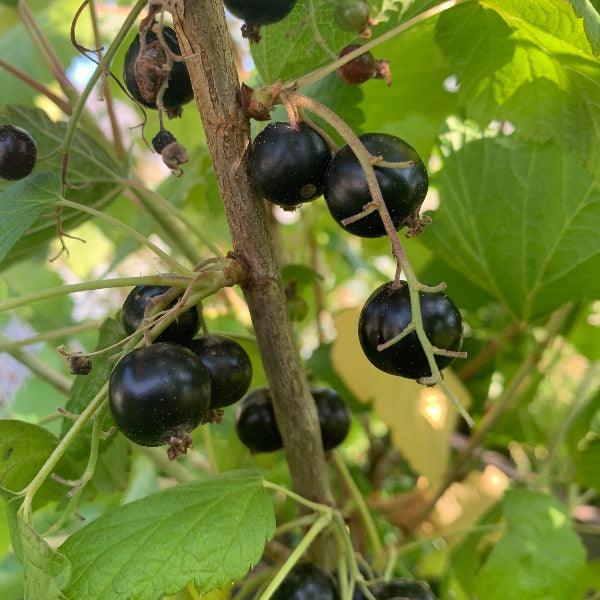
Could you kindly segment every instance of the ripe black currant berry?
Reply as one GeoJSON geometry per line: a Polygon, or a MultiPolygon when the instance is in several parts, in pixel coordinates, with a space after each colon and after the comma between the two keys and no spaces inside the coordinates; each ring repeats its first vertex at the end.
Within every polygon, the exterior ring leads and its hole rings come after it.
{"type": "MultiPolygon", "coordinates": [[[[376,176],[393,223],[396,229],[401,228],[409,218],[418,211],[427,193],[429,180],[426,168],[416,151],[408,144],[399,138],[388,134],[371,133],[360,136],[361,141],[373,157],[381,157],[385,161],[391,163],[413,161],[412,165],[401,168],[375,167],[376,176]]],[[[378,212],[373,212],[351,223],[342,223],[347,219],[363,212],[365,206],[372,201],[363,169],[349,146],[344,146],[334,155],[326,174],[324,195],[331,215],[347,232],[363,237],[372,238],[386,235],[384,226],[378,212]]]]}
{"type": "MultiPolygon", "coordinates": [[[[399,288],[394,288],[393,283],[389,282],[381,286],[372,294],[363,308],[359,320],[358,332],[361,345],[365,354],[371,363],[382,371],[411,379],[418,379],[431,376],[429,365],[416,332],[411,332],[399,341],[386,349],[379,351],[377,346],[392,340],[411,324],[412,313],[408,286],[403,282],[399,288]]],[[[443,350],[458,351],[461,347],[463,331],[462,317],[457,307],[448,296],[441,292],[433,293],[419,292],[420,305],[424,329],[426,334],[432,345],[443,350]]],[[[450,357],[437,355],[435,360],[440,369],[447,367],[454,359],[450,357]]]]}
{"type": "Polygon", "coordinates": [[[337,25],[344,30],[354,32],[362,32],[369,26],[369,5],[363,0],[343,0],[336,9],[335,18],[337,25]]]}
{"type": "MultiPolygon", "coordinates": [[[[388,85],[391,85],[391,73],[388,61],[376,60],[370,52],[365,52],[339,68],[338,71],[339,76],[347,83],[353,85],[359,85],[371,79],[384,79],[388,85]]],[[[360,48],[360,44],[351,44],[344,48],[340,54],[340,58],[360,48]]]]}
{"type": "Polygon", "coordinates": [[[248,391],[252,378],[252,365],[248,354],[238,342],[226,336],[212,334],[193,340],[188,347],[198,356],[209,373],[211,380],[211,398],[210,409],[216,409],[226,407],[236,403],[248,391]]]}
{"type": "Polygon", "coordinates": [[[116,425],[123,434],[135,443],[145,446],[171,445],[169,454],[172,459],[187,449],[191,440],[187,434],[197,427],[209,406],[211,389],[209,374],[198,357],[188,349],[172,344],[160,343],[134,350],[121,359],[111,374],[109,382],[109,404],[116,425]]]}
{"type": "MultiPolygon", "coordinates": [[[[158,37],[154,31],[150,30],[142,34],[138,34],[128,49],[125,57],[124,70],[124,76],[126,87],[133,97],[146,107],[156,109],[158,94],[165,80],[165,76],[169,78],[169,83],[163,98],[163,104],[170,116],[178,116],[181,112],[181,107],[192,100],[194,96],[192,86],[187,67],[184,61],[177,61],[173,63],[171,72],[167,75],[163,69],[167,62],[164,50],[158,37]],[[142,51],[141,35],[145,35],[145,45],[142,51]]],[[[180,56],[181,52],[175,31],[171,28],[164,26],[162,31],[165,42],[173,53],[180,56]]]]}
{"type": "Polygon", "coordinates": [[[37,147],[35,142],[31,135],[23,129],[12,125],[2,125],[0,128],[0,178],[13,181],[25,178],[31,173],[35,165],[37,156],[37,147]]]}
{"type": "Polygon", "coordinates": [[[350,415],[347,407],[343,399],[335,390],[327,388],[318,388],[310,390],[316,403],[319,419],[323,444],[325,451],[329,451],[339,446],[345,439],[348,433],[350,426],[350,415]]]}
{"type": "Polygon", "coordinates": [[[308,125],[300,123],[296,129],[288,123],[276,122],[268,125],[254,140],[250,156],[251,166],[255,182],[259,190],[266,199],[287,209],[294,209],[297,205],[314,199],[322,194],[326,170],[331,158],[331,151],[324,139],[308,125]]]}
{"type": "Polygon", "coordinates": [[[339,600],[339,596],[333,581],[329,576],[319,569],[311,564],[306,563],[295,566],[281,584],[273,596],[273,600],[339,600]]]}
{"type": "Polygon", "coordinates": [[[233,15],[243,20],[245,24],[242,28],[243,36],[251,40],[256,42],[260,41],[260,27],[263,25],[278,22],[284,19],[292,10],[296,4],[297,0],[224,0],[224,4],[233,15]]]}
{"type": "Polygon", "coordinates": [[[268,388],[260,388],[249,394],[242,402],[238,410],[236,418],[236,428],[238,436],[244,445],[254,452],[273,452],[283,448],[283,442],[276,421],[269,390],[268,388]]]}
{"type": "Polygon", "coordinates": [[[436,599],[430,588],[426,583],[418,581],[406,579],[400,579],[383,584],[378,593],[377,600],[391,600],[401,598],[404,600],[436,600],[436,599]]]}
{"type": "MultiPolygon", "coordinates": [[[[135,332],[142,324],[146,308],[150,300],[167,292],[170,288],[163,286],[152,286],[136,286],[128,295],[123,305],[121,313],[121,320],[125,331],[129,335],[135,332]]],[[[196,306],[192,307],[174,321],[156,338],[155,342],[168,342],[185,345],[192,340],[199,327],[199,318],[196,306]]],[[[171,305],[175,304],[175,300],[171,305]]]]}

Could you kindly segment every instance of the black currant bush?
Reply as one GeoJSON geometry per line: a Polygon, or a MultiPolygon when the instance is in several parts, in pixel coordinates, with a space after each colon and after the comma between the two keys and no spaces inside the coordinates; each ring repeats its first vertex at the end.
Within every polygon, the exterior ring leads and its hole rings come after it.
{"type": "Polygon", "coordinates": [[[350,0],[150,0],[37,3],[0,1],[0,519],[0,599],[5,600],[272,600],[472,600],[593,600],[598,592],[600,354],[598,328],[600,213],[598,146],[600,91],[600,15],[594,2],[543,0],[535,3],[468,0],[381,2],[350,0]],[[238,35],[235,17],[243,20],[247,44],[238,35]]]}

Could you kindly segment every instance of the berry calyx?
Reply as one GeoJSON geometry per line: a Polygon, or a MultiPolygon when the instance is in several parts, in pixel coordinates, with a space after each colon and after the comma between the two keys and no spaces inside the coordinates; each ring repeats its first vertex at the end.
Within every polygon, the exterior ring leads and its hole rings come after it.
{"type": "Polygon", "coordinates": [[[188,434],[200,424],[203,415],[209,406],[211,389],[209,374],[198,357],[188,349],[172,344],[161,343],[136,349],[124,356],[114,369],[109,379],[109,406],[116,425],[123,434],[135,443],[145,446],[157,446],[169,443],[169,455],[171,459],[186,451],[191,442],[188,434]]]}
{"type": "Polygon", "coordinates": [[[250,393],[241,403],[236,416],[236,431],[241,442],[253,452],[273,452],[283,448],[283,442],[276,421],[269,388],[260,388],[250,393]]]}
{"type": "Polygon", "coordinates": [[[292,10],[296,4],[297,0],[224,0],[225,6],[232,14],[245,22],[242,28],[243,37],[247,38],[254,42],[261,41],[260,30],[262,25],[275,23],[284,19],[292,10]]]}
{"type": "Polygon", "coordinates": [[[317,407],[323,444],[325,451],[330,451],[342,444],[346,437],[350,428],[350,413],[344,400],[335,390],[327,388],[310,389],[317,407]]]}
{"type": "Polygon", "coordinates": [[[369,23],[369,5],[363,0],[342,0],[336,9],[335,16],[336,24],[342,29],[346,31],[356,32],[360,33],[365,31],[368,27],[369,23]]]}
{"type": "Polygon", "coordinates": [[[305,563],[296,565],[286,577],[272,597],[273,600],[339,600],[339,596],[333,581],[329,576],[312,564],[305,563]]]}
{"type": "MultiPolygon", "coordinates": [[[[373,157],[379,157],[388,163],[403,163],[411,161],[411,166],[394,167],[374,165],[375,173],[386,205],[395,228],[399,229],[409,221],[413,215],[417,213],[427,193],[429,181],[426,168],[416,150],[400,138],[387,134],[368,133],[360,136],[360,140],[373,157]]],[[[372,212],[350,223],[346,223],[347,219],[359,215],[372,200],[363,168],[349,146],[344,146],[334,156],[330,163],[326,174],[324,196],[331,214],[341,227],[350,233],[367,238],[380,237],[386,235],[385,227],[377,211],[372,212]]]]}
{"type": "MultiPolygon", "coordinates": [[[[124,78],[127,89],[136,100],[148,108],[157,109],[157,102],[159,93],[164,82],[168,77],[168,86],[165,91],[162,99],[162,103],[169,116],[179,116],[181,112],[181,107],[191,101],[194,96],[192,86],[187,67],[184,61],[174,61],[170,72],[166,72],[167,60],[161,41],[156,33],[152,29],[142,33],[138,34],[127,50],[124,65],[124,78]],[[144,45],[141,37],[144,36],[144,45]]],[[[162,35],[170,51],[177,56],[181,56],[181,51],[175,31],[171,28],[164,26],[162,30],[162,35]]]]}
{"type": "MultiPolygon", "coordinates": [[[[391,85],[391,72],[387,61],[376,60],[371,52],[365,52],[356,58],[345,64],[338,69],[338,74],[342,80],[351,85],[359,85],[371,79],[384,79],[388,85],[391,85]]],[[[339,55],[341,58],[360,48],[360,44],[351,44],[344,48],[339,55]]]]}
{"type": "MultiPolygon", "coordinates": [[[[378,346],[392,340],[406,329],[412,323],[412,312],[408,285],[403,283],[397,288],[390,282],[381,286],[370,296],[362,310],[359,320],[358,330],[360,343],[365,354],[373,365],[384,372],[412,379],[419,379],[431,376],[431,371],[424,351],[415,331],[411,332],[400,340],[387,348],[379,351],[378,346]]],[[[432,345],[440,349],[454,352],[459,351],[462,343],[463,323],[460,312],[452,300],[442,292],[429,293],[419,292],[420,306],[424,330],[432,345]]],[[[453,357],[436,355],[436,363],[440,370],[448,366],[454,359],[453,357]]]]}
{"type": "Polygon", "coordinates": [[[407,579],[399,579],[390,582],[384,583],[379,591],[377,596],[378,600],[393,600],[399,598],[406,600],[436,600],[436,598],[428,585],[424,582],[407,579]]]}
{"type": "Polygon", "coordinates": [[[263,196],[269,201],[286,209],[293,209],[298,205],[313,200],[322,194],[324,186],[326,169],[331,159],[331,151],[323,137],[305,123],[300,123],[296,127],[284,122],[276,122],[268,125],[255,139],[251,149],[250,162],[256,185],[263,196]]]}
{"type": "MultiPolygon", "coordinates": [[[[136,286],[128,295],[122,307],[121,314],[121,321],[127,334],[131,335],[143,324],[146,308],[151,300],[166,293],[171,288],[164,286],[147,286],[136,286]]],[[[177,318],[156,338],[155,342],[167,342],[185,345],[191,341],[198,330],[199,324],[199,318],[196,306],[192,307],[177,318]]],[[[169,307],[173,306],[178,301],[173,301],[169,307]]]]}
{"type": "Polygon", "coordinates": [[[0,128],[0,178],[12,181],[20,180],[28,176],[32,171],[35,166],[37,155],[37,147],[35,142],[31,135],[25,130],[19,127],[12,125],[2,125],[0,128]]]}
{"type": "Polygon", "coordinates": [[[183,145],[179,144],[173,134],[165,129],[161,129],[152,140],[152,145],[155,151],[160,154],[166,166],[177,173],[182,173],[181,165],[189,162],[189,157],[186,149],[183,145]]]}
{"type": "Polygon", "coordinates": [[[227,336],[211,334],[194,340],[188,346],[201,361],[209,373],[211,381],[211,394],[210,409],[217,409],[229,406],[240,400],[248,390],[252,379],[252,364],[247,353],[239,343],[227,336]]]}

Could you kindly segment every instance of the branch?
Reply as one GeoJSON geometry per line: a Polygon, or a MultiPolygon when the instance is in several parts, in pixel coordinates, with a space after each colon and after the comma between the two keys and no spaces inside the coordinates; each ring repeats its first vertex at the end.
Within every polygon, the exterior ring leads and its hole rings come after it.
{"type": "MultiPolygon", "coordinates": [[[[333,504],[316,408],[295,342],[275,253],[274,243],[268,224],[265,203],[258,198],[245,160],[250,141],[249,122],[242,109],[239,98],[240,86],[221,0],[182,0],[175,10],[174,23],[184,56],[191,57],[187,62],[210,153],[212,157],[231,232],[236,255],[247,264],[248,280],[243,288],[273,396],[275,412],[284,443],[294,487],[302,495],[325,504],[333,504]]],[[[328,565],[330,543],[317,545],[319,564],[328,565]]]]}

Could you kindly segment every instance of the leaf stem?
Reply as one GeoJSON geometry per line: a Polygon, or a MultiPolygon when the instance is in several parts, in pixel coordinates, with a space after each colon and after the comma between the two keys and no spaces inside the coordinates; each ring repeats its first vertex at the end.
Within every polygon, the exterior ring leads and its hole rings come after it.
{"type": "Polygon", "coordinates": [[[43,361],[34,354],[27,351],[19,347],[10,348],[10,339],[0,331],[0,352],[6,352],[19,362],[25,366],[33,373],[51,385],[61,393],[68,394],[71,388],[71,380],[67,377],[43,361]]]}
{"type": "Polygon", "coordinates": [[[343,458],[339,452],[335,451],[332,453],[334,463],[341,477],[349,491],[362,520],[371,544],[374,553],[375,564],[382,560],[384,553],[384,548],[379,536],[376,525],[364,498],[357,486],[343,458]]]}
{"type": "Polygon", "coordinates": [[[182,265],[168,254],[154,244],[146,237],[133,228],[119,220],[103,212],[79,203],[74,202],[63,199],[54,204],[57,206],[70,208],[90,214],[124,231],[139,242],[148,248],[164,261],[163,262],[179,274],[188,275],[192,272],[182,265]]]}
{"type": "Polygon", "coordinates": [[[18,297],[8,299],[0,302],[0,313],[12,309],[27,305],[36,302],[74,293],[104,289],[127,287],[134,287],[138,285],[153,285],[186,288],[190,285],[193,277],[177,275],[166,274],[137,277],[117,278],[100,280],[66,285],[45,289],[18,297]]]}
{"type": "Polygon", "coordinates": [[[332,520],[332,512],[323,513],[312,526],[269,584],[266,589],[258,600],[269,600],[290,572],[313,542],[325,528],[329,526],[332,520]]]}
{"type": "Polygon", "coordinates": [[[327,514],[331,513],[333,509],[327,505],[316,503],[284,487],[274,483],[264,480],[262,485],[266,488],[283,494],[303,506],[315,512],[320,513],[327,514]]]}

